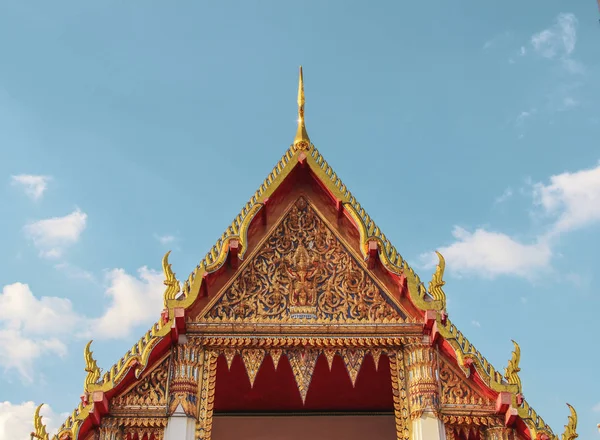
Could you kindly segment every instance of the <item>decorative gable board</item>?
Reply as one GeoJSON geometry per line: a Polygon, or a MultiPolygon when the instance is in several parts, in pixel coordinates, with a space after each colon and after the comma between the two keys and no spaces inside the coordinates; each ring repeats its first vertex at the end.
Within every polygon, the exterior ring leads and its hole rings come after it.
{"type": "Polygon", "coordinates": [[[240,269],[239,273],[216,298],[205,316],[208,321],[257,320],[313,320],[329,322],[404,322],[407,316],[400,308],[398,303],[388,295],[359,263],[305,197],[301,196],[292,205],[272,232],[263,241],[258,250],[240,269]]]}

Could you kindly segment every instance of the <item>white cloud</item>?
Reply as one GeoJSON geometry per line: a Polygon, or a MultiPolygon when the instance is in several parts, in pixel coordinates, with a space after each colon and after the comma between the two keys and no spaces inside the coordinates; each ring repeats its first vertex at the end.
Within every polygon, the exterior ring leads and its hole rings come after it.
{"type": "MultiPolygon", "coordinates": [[[[0,402],[0,439],[5,440],[29,440],[33,427],[33,418],[37,405],[30,401],[19,404],[15,404],[7,401],[0,402]]],[[[67,413],[61,414],[56,414],[49,405],[44,405],[41,410],[42,421],[46,426],[48,432],[51,436],[57,431],[61,424],[68,415],[67,413]]]]}
{"type": "MultiPolygon", "coordinates": [[[[554,238],[558,235],[596,223],[600,223],[600,163],[593,168],[551,176],[548,183],[534,183],[528,179],[527,184],[532,190],[533,203],[542,211],[544,222],[539,222],[537,236],[528,243],[524,243],[504,233],[491,231],[481,228],[471,232],[455,225],[453,232],[454,242],[447,246],[439,249],[448,262],[448,267],[458,275],[477,275],[490,278],[502,275],[511,275],[531,279],[544,270],[549,268],[553,254],[554,238]]],[[[585,289],[588,285],[588,277],[572,274],[566,278],[579,287],[585,289]]],[[[421,254],[421,262],[428,267],[434,266],[437,260],[433,253],[421,254]]],[[[496,202],[506,194],[513,194],[507,191],[496,202]]]]}
{"type": "Polygon", "coordinates": [[[549,60],[559,60],[566,71],[573,74],[580,74],[585,73],[585,68],[581,63],[573,59],[572,55],[575,49],[577,40],[577,29],[578,21],[574,14],[570,13],[561,13],[558,16],[554,25],[547,29],[535,34],[531,37],[530,41],[535,53],[549,60]]]}
{"type": "Polygon", "coordinates": [[[534,34],[531,38],[531,43],[535,51],[542,56],[549,59],[560,58],[568,58],[574,51],[577,39],[577,19],[573,13],[562,13],[557,16],[556,22],[553,26],[538,33],[534,34]]]}
{"type": "Polygon", "coordinates": [[[55,355],[60,357],[66,354],[67,348],[64,342],[60,339],[71,332],[80,320],[73,310],[71,302],[67,299],[54,297],[44,297],[37,299],[32,293],[28,285],[20,283],[16,283],[5,286],[0,294],[0,351],[6,355],[0,357],[0,365],[5,371],[16,370],[24,380],[31,382],[33,378],[33,362],[42,355],[55,355]]]}
{"type": "MultiPolygon", "coordinates": [[[[470,275],[475,274],[489,278],[494,278],[500,275],[514,275],[526,278],[531,278],[532,274],[548,266],[553,253],[548,244],[540,241],[532,244],[524,244],[503,233],[488,231],[484,229],[478,229],[472,233],[456,225],[452,233],[456,241],[449,246],[438,249],[444,256],[450,268],[459,275],[470,275]]],[[[425,254],[420,257],[428,266],[432,266],[434,256],[430,254],[425,254]]]]}
{"type": "Polygon", "coordinates": [[[39,175],[32,175],[23,174],[19,175],[15,175],[11,176],[11,184],[14,186],[18,186],[22,188],[27,196],[34,200],[37,200],[41,198],[46,190],[51,177],[47,176],[39,175]]]}
{"type": "Polygon", "coordinates": [[[47,258],[59,258],[63,253],[65,248],[77,242],[86,226],[87,216],[88,215],[78,209],[63,217],[55,217],[41,220],[27,224],[24,228],[25,235],[33,241],[34,245],[38,248],[41,256],[47,258]]]}
{"type": "Polygon", "coordinates": [[[481,323],[478,321],[474,320],[470,323],[472,323],[472,325],[478,328],[482,327],[481,326],[481,323]]]}
{"type": "Polygon", "coordinates": [[[176,239],[176,237],[172,235],[162,235],[154,234],[154,238],[158,241],[163,245],[169,244],[174,242],[176,239]]]}
{"type": "Polygon", "coordinates": [[[96,280],[95,276],[92,273],[72,264],[67,262],[62,262],[54,265],[55,268],[66,274],[67,277],[74,279],[80,279],[95,282],[96,280]]]}
{"type": "Polygon", "coordinates": [[[129,275],[122,269],[114,269],[106,273],[106,287],[105,294],[109,299],[109,304],[105,311],[97,314],[80,314],[75,311],[70,300],[65,298],[51,297],[36,298],[27,284],[17,283],[5,286],[0,294],[0,354],[0,368],[7,372],[14,369],[25,382],[31,382],[35,379],[34,368],[35,361],[46,355],[62,357],[66,355],[69,343],[75,338],[112,339],[126,338],[135,327],[143,325],[148,325],[158,320],[163,306],[163,296],[164,288],[162,275],[143,266],[138,272],[138,277],[129,275]]]}
{"type": "Polygon", "coordinates": [[[577,171],[572,173],[568,172],[557,175],[551,176],[549,184],[539,183],[534,184],[534,202],[541,207],[545,214],[555,219],[550,235],[554,235],[583,227],[589,224],[600,221],[600,164],[593,168],[577,171]]]}
{"type": "Polygon", "coordinates": [[[600,402],[598,403],[594,406],[593,405],[592,411],[598,413],[600,413],[600,402]]]}
{"type": "Polygon", "coordinates": [[[122,269],[113,269],[107,273],[108,287],[105,294],[110,298],[111,302],[108,308],[102,316],[93,320],[92,327],[94,332],[92,337],[110,339],[126,337],[135,326],[156,321],[163,307],[163,294],[165,288],[163,284],[163,275],[143,266],[138,272],[139,277],[129,275],[122,269]]]}
{"type": "Polygon", "coordinates": [[[494,204],[500,204],[505,202],[513,196],[513,191],[511,187],[505,189],[503,193],[495,199],[494,204]]]}

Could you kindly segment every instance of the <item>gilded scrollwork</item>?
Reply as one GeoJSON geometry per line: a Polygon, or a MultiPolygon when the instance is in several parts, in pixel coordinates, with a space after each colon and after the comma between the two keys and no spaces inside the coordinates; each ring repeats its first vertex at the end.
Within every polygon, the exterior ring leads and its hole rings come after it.
{"type": "Polygon", "coordinates": [[[166,358],[137,384],[134,388],[120,396],[116,397],[111,403],[111,407],[115,409],[124,409],[128,407],[164,407],[167,403],[167,387],[169,358],[166,358]]]}
{"type": "Polygon", "coordinates": [[[268,238],[254,258],[245,265],[240,274],[226,289],[222,296],[208,313],[208,318],[224,320],[241,319],[247,320],[266,319],[311,319],[331,321],[402,321],[407,317],[387,297],[374,281],[336,237],[304,197],[300,197],[268,238]]]}
{"type": "Polygon", "coordinates": [[[458,404],[463,405],[474,405],[488,407],[494,405],[490,399],[479,394],[473,388],[467,384],[467,380],[453,368],[443,358],[440,360],[439,377],[441,384],[441,401],[443,405],[454,405],[458,404]]]}
{"type": "Polygon", "coordinates": [[[405,372],[404,357],[401,349],[389,354],[390,370],[396,428],[396,434],[397,440],[410,440],[410,428],[411,424],[407,386],[405,372]]]}

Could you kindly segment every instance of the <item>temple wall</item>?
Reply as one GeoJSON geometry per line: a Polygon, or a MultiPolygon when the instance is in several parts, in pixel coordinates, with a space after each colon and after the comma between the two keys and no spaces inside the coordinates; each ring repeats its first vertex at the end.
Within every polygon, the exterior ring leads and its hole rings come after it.
{"type": "Polygon", "coordinates": [[[329,440],[333,438],[342,438],[346,440],[363,440],[367,438],[371,440],[385,439],[392,440],[396,439],[395,417],[391,415],[334,415],[304,416],[217,416],[213,417],[212,440],[237,440],[241,438],[248,440],[276,439],[281,440],[329,440]]]}

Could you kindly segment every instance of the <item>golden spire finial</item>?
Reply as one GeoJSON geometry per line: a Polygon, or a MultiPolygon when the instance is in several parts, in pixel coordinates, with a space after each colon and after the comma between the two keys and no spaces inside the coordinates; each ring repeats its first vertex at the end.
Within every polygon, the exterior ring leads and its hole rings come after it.
{"type": "Polygon", "coordinates": [[[562,435],[562,440],[573,440],[577,438],[578,434],[576,433],[577,423],[577,414],[575,410],[571,405],[567,403],[568,408],[569,407],[571,414],[568,418],[568,423],[565,427],[565,431],[562,435]]]}
{"type": "Polygon", "coordinates": [[[48,436],[45,425],[42,421],[42,416],[40,415],[40,411],[43,405],[43,403],[37,407],[34,416],[34,430],[31,434],[31,439],[48,440],[48,436]]]}
{"type": "Polygon", "coordinates": [[[299,75],[298,98],[298,126],[296,135],[294,141],[294,145],[296,149],[303,150],[308,150],[310,144],[310,140],[306,130],[304,116],[304,111],[305,99],[304,92],[303,75],[302,66],[300,66],[299,75]]]}

